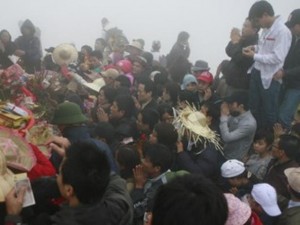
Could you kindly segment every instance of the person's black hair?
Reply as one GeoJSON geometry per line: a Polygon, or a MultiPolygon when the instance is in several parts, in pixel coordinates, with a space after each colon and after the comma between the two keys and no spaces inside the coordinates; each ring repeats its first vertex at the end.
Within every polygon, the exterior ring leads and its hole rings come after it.
{"type": "Polygon", "coordinates": [[[152,96],[154,96],[155,92],[155,87],[154,83],[151,79],[147,77],[143,77],[143,78],[139,80],[139,84],[143,84],[144,85],[144,89],[146,93],[152,92],[152,96]]]}
{"type": "Polygon", "coordinates": [[[188,40],[190,36],[188,32],[184,31],[183,31],[179,33],[177,38],[177,42],[181,42],[186,41],[188,40]]]}
{"type": "Polygon", "coordinates": [[[131,88],[129,87],[131,87],[131,83],[129,79],[129,78],[124,75],[120,75],[122,76],[119,76],[114,80],[120,82],[120,86],[123,87],[131,88]]]}
{"type": "Polygon", "coordinates": [[[110,168],[108,160],[106,155],[94,143],[87,141],[78,141],[70,146],[66,152],[66,156],[61,166],[62,183],[72,185],[74,192],[80,203],[85,204],[92,204],[98,202],[102,197],[105,192],[107,186],[109,181],[110,168]]]}
{"type": "Polygon", "coordinates": [[[92,47],[88,45],[84,45],[80,48],[83,49],[85,49],[88,55],[90,55],[93,51],[92,47]]]}
{"type": "Polygon", "coordinates": [[[101,42],[102,45],[105,46],[107,45],[106,41],[102,38],[98,38],[94,41],[97,42],[101,42]]]}
{"type": "Polygon", "coordinates": [[[207,109],[207,116],[213,117],[212,118],[212,119],[214,122],[218,122],[220,117],[220,111],[221,101],[220,103],[206,102],[202,105],[205,106],[207,109]]]}
{"type": "Polygon", "coordinates": [[[115,136],[115,130],[113,126],[108,122],[98,122],[94,130],[93,135],[95,137],[99,139],[102,138],[104,138],[107,144],[109,145],[113,143],[115,136]]]}
{"type": "Polygon", "coordinates": [[[270,16],[274,16],[274,11],[272,5],[268,2],[264,0],[260,0],[262,1],[258,1],[253,4],[250,9],[249,12],[248,18],[251,20],[253,20],[257,18],[261,18],[265,12],[267,14],[270,16]]]}
{"type": "Polygon", "coordinates": [[[148,125],[150,130],[152,131],[154,127],[159,121],[159,113],[154,109],[146,109],[142,111],[141,110],[142,120],[143,124],[147,124],[148,125]]]}
{"type": "Polygon", "coordinates": [[[228,214],[228,209],[227,202],[222,192],[217,187],[217,186],[208,179],[198,175],[185,175],[185,176],[176,178],[168,183],[159,187],[155,197],[152,213],[152,225],[179,225],[183,224],[188,225],[222,225],[226,222],[228,214]]]}
{"type": "Polygon", "coordinates": [[[124,112],[124,117],[130,118],[133,115],[135,111],[135,105],[134,101],[130,95],[119,95],[115,98],[114,103],[115,101],[117,105],[119,110],[123,110],[124,112]]]}
{"type": "Polygon", "coordinates": [[[162,122],[155,125],[154,130],[157,134],[157,139],[158,143],[163,144],[169,148],[171,150],[175,150],[171,148],[174,148],[178,139],[178,134],[175,128],[172,124],[164,122],[162,122]]]}
{"type": "Polygon", "coordinates": [[[293,135],[285,134],[279,136],[278,148],[284,151],[286,155],[289,159],[293,159],[299,154],[300,144],[300,139],[297,137],[293,135]]]}
{"type": "Polygon", "coordinates": [[[300,123],[298,123],[294,124],[291,128],[291,134],[296,135],[294,136],[300,137],[300,123]]]}
{"type": "Polygon", "coordinates": [[[246,169],[244,172],[238,175],[233,177],[229,177],[228,179],[235,179],[235,178],[239,179],[244,178],[248,178],[248,172],[246,169]]]}
{"type": "Polygon", "coordinates": [[[97,50],[96,51],[92,51],[90,54],[90,57],[95,57],[99,60],[102,60],[103,59],[103,55],[101,51],[97,50]]]}
{"type": "Polygon", "coordinates": [[[165,86],[166,91],[170,96],[170,97],[172,104],[173,107],[176,107],[178,103],[178,98],[180,90],[180,86],[175,82],[168,82],[165,86]]]}
{"type": "Polygon", "coordinates": [[[112,103],[116,97],[116,91],[113,87],[107,85],[103,86],[100,90],[101,92],[101,89],[104,93],[105,98],[107,99],[109,103],[112,103]]]}
{"type": "Polygon", "coordinates": [[[254,142],[258,141],[259,140],[263,140],[267,143],[268,147],[270,144],[271,146],[274,141],[274,136],[273,132],[269,131],[271,130],[265,129],[261,129],[257,131],[254,137],[254,142]]]}
{"type": "Polygon", "coordinates": [[[195,105],[196,104],[195,99],[194,93],[190,91],[186,90],[181,90],[179,94],[179,101],[182,102],[182,101],[186,102],[191,105],[195,105]]]}
{"type": "Polygon", "coordinates": [[[6,32],[6,34],[7,32],[9,36],[9,40],[10,42],[12,38],[11,35],[7,30],[4,29],[0,31],[0,36],[4,33],[6,32]]]}
{"type": "Polygon", "coordinates": [[[160,121],[163,121],[163,115],[166,113],[170,114],[168,115],[173,115],[173,110],[171,105],[170,107],[170,105],[166,103],[161,103],[163,104],[159,104],[157,110],[159,114],[160,118],[160,121]]]}
{"type": "Polygon", "coordinates": [[[247,17],[246,20],[248,20],[251,24],[252,28],[256,30],[256,33],[257,35],[260,30],[260,25],[253,20],[252,20],[247,17]]]}
{"type": "Polygon", "coordinates": [[[122,86],[115,90],[116,92],[116,96],[123,95],[131,95],[131,92],[129,88],[124,86],[122,86]]]}
{"type": "Polygon", "coordinates": [[[153,54],[149,52],[143,52],[142,57],[146,59],[147,63],[147,65],[148,67],[152,67],[153,59],[153,54]]]}
{"type": "Polygon", "coordinates": [[[117,149],[116,158],[116,159],[118,163],[121,167],[120,170],[120,174],[123,179],[127,179],[133,177],[133,171],[132,171],[136,166],[140,164],[140,158],[137,150],[132,146],[121,146],[117,149]]]}
{"type": "Polygon", "coordinates": [[[170,150],[164,145],[160,144],[154,144],[146,143],[143,148],[143,153],[144,157],[149,159],[149,160],[153,165],[154,166],[159,166],[160,168],[160,173],[163,173],[167,171],[171,167],[172,163],[172,154],[170,150]]]}

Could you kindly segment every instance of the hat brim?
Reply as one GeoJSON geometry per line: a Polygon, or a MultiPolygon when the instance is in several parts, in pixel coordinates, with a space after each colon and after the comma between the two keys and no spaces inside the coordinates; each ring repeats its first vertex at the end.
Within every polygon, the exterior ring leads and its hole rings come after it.
{"type": "Polygon", "coordinates": [[[294,25],[290,22],[292,21],[288,21],[284,24],[289,28],[292,28],[293,26],[294,25]]]}
{"type": "Polygon", "coordinates": [[[64,125],[75,124],[87,122],[89,120],[83,115],[72,115],[74,116],[69,116],[65,117],[55,118],[52,120],[52,124],[60,125],[64,125]]]}
{"type": "Polygon", "coordinates": [[[210,67],[198,67],[194,66],[190,69],[194,72],[199,71],[209,71],[210,69],[210,67]]]}
{"type": "Polygon", "coordinates": [[[281,211],[278,206],[277,203],[276,205],[268,206],[262,206],[263,210],[270,216],[277,216],[281,215],[281,211]]]}
{"type": "Polygon", "coordinates": [[[136,46],[129,44],[125,46],[125,51],[127,51],[131,48],[137,49],[138,50],[142,52],[143,52],[143,49],[140,48],[136,46]]]}

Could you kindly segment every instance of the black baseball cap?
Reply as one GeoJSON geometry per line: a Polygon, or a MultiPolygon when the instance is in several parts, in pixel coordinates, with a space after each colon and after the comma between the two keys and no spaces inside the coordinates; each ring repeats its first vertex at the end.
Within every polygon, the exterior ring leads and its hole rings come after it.
{"type": "Polygon", "coordinates": [[[300,9],[295,9],[290,15],[288,21],[286,22],[286,26],[290,28],[294,27],[296,24],[300,24],[300,9]]]}

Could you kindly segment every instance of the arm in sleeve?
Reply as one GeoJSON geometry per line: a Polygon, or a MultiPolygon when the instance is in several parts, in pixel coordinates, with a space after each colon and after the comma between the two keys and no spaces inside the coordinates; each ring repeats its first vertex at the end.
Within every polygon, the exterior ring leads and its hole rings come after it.
{"type": "MultiPolygon", "coordinates": [[[[264,64],[269,64],[274,65],[279,64],[284,62],[290,48],[292,40],[292,37],[290,32],[280,32],[279,35],[276,36],[275,43],[272,52],[268,54],[260,54],[256,53],[254,56],[254,60],[264,64]]],[[[267,40],[265,41],[269,41],[271,40],[267,40]]]]}
{"type": "Polygon", "coordinates": [[[220,131],[222,139],[226,142],[230,142],[238,140],[249,135],[254,130],[256,129],[255,124],[243,124],[241,123],[237,129],[233,131],[230,132],[229,130],[228,123],[228,119],[224,118],[226,117],[221,117],[220,127],[220,131]]]}

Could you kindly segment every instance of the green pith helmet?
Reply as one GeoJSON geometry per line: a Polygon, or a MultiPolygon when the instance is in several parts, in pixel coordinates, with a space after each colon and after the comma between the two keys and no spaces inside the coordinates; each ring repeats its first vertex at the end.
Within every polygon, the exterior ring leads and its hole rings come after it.
{"type": "Polygon", "coordinates": [[[60,104],[59,103],[58,107],[55,112],[54,115],[52,122],[53,124],[62,125],[66,125],[82,123],[87,121],[88,120],[84,114],[82,112],[80,108],[77,104],[70,102],[65,102],[60,104]]]}

